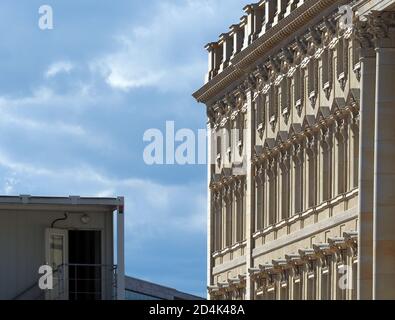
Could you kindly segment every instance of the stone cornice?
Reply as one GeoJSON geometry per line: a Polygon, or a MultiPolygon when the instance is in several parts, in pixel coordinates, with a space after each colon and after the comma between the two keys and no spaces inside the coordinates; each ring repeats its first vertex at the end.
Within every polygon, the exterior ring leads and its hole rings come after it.
{"type": "Polygon", "coordinates": [[[246,69],[263,56],[272,48],[295,33],[295,31],[305,26],[307,22],[335,4],[339,5],[350,2],[349,0],[307,0],[303,5],[296,9],[288,16],[280,21],[277,25],[270,29],[263,35],[252,43],[245,49],[235,56],[231,63],[233,63],[192,95],[199,102],[207,103],[208,101],[222,90],[246,74],[246,69]]]}

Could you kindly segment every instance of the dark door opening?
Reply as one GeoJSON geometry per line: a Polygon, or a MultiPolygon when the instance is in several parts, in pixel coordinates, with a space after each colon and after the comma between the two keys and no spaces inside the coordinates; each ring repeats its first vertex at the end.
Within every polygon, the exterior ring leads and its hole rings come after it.
{"type": "Polygon", "coordinates": [[[79,231],[69,230],[69,300],[102,300],[102,285],[101,250],[101,231],[79,231]]]}

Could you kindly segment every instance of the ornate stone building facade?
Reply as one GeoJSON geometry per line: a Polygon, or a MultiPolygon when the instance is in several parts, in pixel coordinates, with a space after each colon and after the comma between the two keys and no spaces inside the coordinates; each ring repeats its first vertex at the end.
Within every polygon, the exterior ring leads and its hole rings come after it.
{"type": "Polygon", "coordinates": [[[307,300],[395,299],[395,147],[395,51],[395,0],[372,1],[328,0],[263,0],[244,8],[245,16],[217,41],[206,45],[209,55],[209,69],[204,86],[194,93],[194,97],[207,106],[209,140],[208,245],[208,286],[210,299],[307,300]]]}

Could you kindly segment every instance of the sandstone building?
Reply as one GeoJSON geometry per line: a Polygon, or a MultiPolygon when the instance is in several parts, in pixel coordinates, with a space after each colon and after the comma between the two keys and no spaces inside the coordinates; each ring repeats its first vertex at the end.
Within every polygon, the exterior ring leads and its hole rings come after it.
{"type": "Polygon", "coordinates": [[[215,42],[208,44],[209,68],[204,85],[193,96],[207,106],[209,140],[208,245],[208,290],[210,299],[309,300],[395,299],[395,123],[395,0],[264,0],[244,7],[245,15],[215,42]]]}

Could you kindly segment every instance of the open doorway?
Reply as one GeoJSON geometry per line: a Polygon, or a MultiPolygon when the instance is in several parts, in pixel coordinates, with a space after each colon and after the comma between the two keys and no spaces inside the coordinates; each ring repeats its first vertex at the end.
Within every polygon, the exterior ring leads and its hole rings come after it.
{"type": "Polygon", "coordinates": [[[102,270],[101,266],[102,262],[101,251],[101,231],[89,231],[69,230],[68,237],[68,249],[69,281],[68,279],[69,297],[70,300],[102,300],[102,270]]]}

